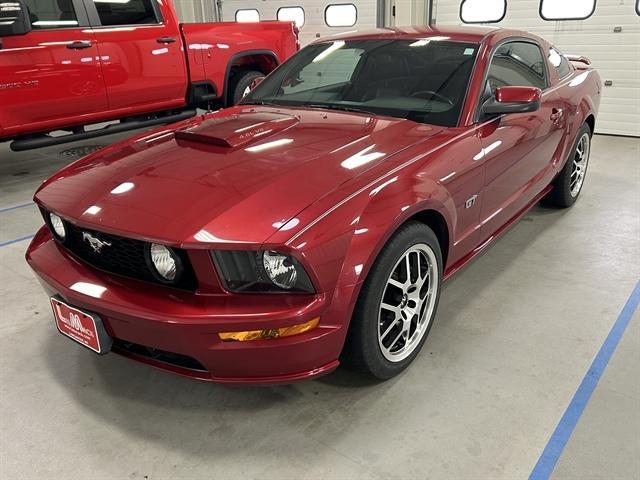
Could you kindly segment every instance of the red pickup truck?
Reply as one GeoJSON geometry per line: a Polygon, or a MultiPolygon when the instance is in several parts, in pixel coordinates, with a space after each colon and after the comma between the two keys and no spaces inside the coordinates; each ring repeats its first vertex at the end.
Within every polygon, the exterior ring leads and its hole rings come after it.
{"type": "Polygon", "coordinates": [[[0,141],[12,140],[11,148],[16,151],[62,143],[142,127],[181,120],[195,114],[196,107],[205,105],[228,106],[239,100],[253,80],[270,72],[299,48],[297,28],[290,22],[180,24],[172,0],[34,0],[4,1],[0,2],[0,141]],[[86,129],[86,125],[119,120],[103,128],[86,129]],[[56,130],[66,131],[63,135],[49,135],[56,130]]]}

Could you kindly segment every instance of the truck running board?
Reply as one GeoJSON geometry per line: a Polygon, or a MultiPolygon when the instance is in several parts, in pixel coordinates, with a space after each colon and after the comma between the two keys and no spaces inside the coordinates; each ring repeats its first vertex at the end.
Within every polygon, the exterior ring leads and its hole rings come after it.
{"type": "Polygon", "coordinates": [[[125,119],[116,124],[112,124],[105,127],[89,131],[82,130],[74,133],[54,137],[48,134],[18,138],[13,141],[10,145],[11,151],[21,151],[50,146],[112,134],[130,130],[168,123],[176,122],[193,117],[197,113],[195,109],[190,109],[181,111],[177,113],[151,118],[138,120],[134,119],[125,119]]]}

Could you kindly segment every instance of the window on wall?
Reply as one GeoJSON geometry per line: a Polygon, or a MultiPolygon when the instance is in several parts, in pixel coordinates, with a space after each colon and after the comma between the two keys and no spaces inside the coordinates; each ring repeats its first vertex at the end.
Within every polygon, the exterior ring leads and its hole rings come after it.
{"type": "Polygon", "coordinates": [[[558,78],[562,78],[569,74],[571,70],[568,60],[562,54],[552,47],[549,51],[549,62],[552,64],[556,71],[558,78]]]}
{"type": "Polygon", "coordinates": [[[66,1],[46,0],[27,0],[25,3],[28,8],[31,23],[34,30],[42,29],[63,28],[70,28],[78,25],[76,14],[71,0],[66,1]]]}
{"type": "Polygon", "coordinates": [[[543,19],[552,21],[559,20],[582,20],[591,16],[595,9],[596,0],[541,0],[540,5],[540,15],[543,19]]]}
{"type": "Polygon", "coordinates": [[[505,17],[507,5],[506,0],[463,0],[460,7],[460,19],[465,23],[493,23],[501,21],[505,17]]]}
{"type": "Polygon", "coordinates": [[[237,10],[235,14],[235,18],[236,22],[244,23],[255,22],[260,22],[260,16],[258,10],[254,9],[243,9],[241,10],[237,10]]]}
{"type": "Polygon", "coordinates": [[[294,22],[297,28],[302,28],[305,22],[305,13],[302,7],[297,6],[295,7],[282,7],[278,9],[277,14],[277,19],[280,21],[290,21],[294,22]]]}
{"type": "MultiPolygon", "coordinates": [[[[157,24],[162,22],[155,10],[152,1],[154,0],[130,0],[126,1],[120,0],[93,0],[97,10],[101,25],[106,26],[128,25],[149,24],[157,24]]],[[[62,0],[62,3],[71,3],[71,0],[62,0]]]]}
{"type": "Polygon", "coordinates": [[[330,27],[351,27],[355,25],[357,21],[357,7],[353,4],[331,4],[325,10],[325,23],[330,27]]]}
{"type": "Polygon", "coordinates": [[[509,42],[498,47],[492,58],[488,74],[487,81],[493,94],[497,87],[506,86],[531,86],[543,89],[547,87],[547,81],[542,53],[540,49],[537,45],[526,42],[509,42]]]}

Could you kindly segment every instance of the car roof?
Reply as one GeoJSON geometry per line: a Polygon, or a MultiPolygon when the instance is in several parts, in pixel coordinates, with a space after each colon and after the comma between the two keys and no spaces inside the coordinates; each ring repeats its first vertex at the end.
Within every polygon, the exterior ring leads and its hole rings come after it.
{"type": "Polygon", "coordinates": [[[424,26],[397,27],[391,28],[380,28],[367,30],[346,32],[324,37],[318,41],[336,40],[334,39],[347,40],[384,39],[404,39],[408,40],[426,38],[435,36],[440,37],[448,37],[447,40],[475,43],[479,43],[483,41],[488,37],[492,37],[497,35],[503,38],[507,36],[531,36],[521,31],[495,27],[477,26],[444,26],[424,26]]]}

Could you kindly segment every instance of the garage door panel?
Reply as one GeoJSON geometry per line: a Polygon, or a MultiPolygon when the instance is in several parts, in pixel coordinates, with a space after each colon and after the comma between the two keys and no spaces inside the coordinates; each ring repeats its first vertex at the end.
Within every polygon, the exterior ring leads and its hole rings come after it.
{"type": "MultiPolygon", "coordinates": [[[[539,16],[539,0],[507,0],[507,9],[505,18],[494,26],[511,27],[530,31],[543,37],[555,45],[566,54],[578,54],[587,56],[598,70],[603,80],[610,80],[614,84],[609,87],[603,87],[599,119],[596,125],[596,132],[638,136],[640,121],[640,17],[635,12],[633,0],[597,0],[594,14],[587,19],[578,21],[546,21],[539,16]],[[620,27],[621,31],[617,34],[613,32],[614,27],[620,27]]],[[[434,0],[434,9],[433,16],[438,24],[462,24],[459,16],[460,0],[434,0]]]]}
{"type": "Polygon", "coordinates": [[[300,31],[300,41],[303,46],[321,37],[359,29],[375,28],[377,20],[377,0],[272,0],[257,2],[253,0],[222,0],[222,21],[235,21],[235,11],[245,9],[258,10],[261,20],[277,20],[277,10],[282,7],[294,7],[299,6],[303,8],[305,13],[305,22],[300,31]],[[349,27],[330,27],[325,22],[325,9],[331,4],[352,4],[356,6],[357,12],[356,25],[349,27]]]}

